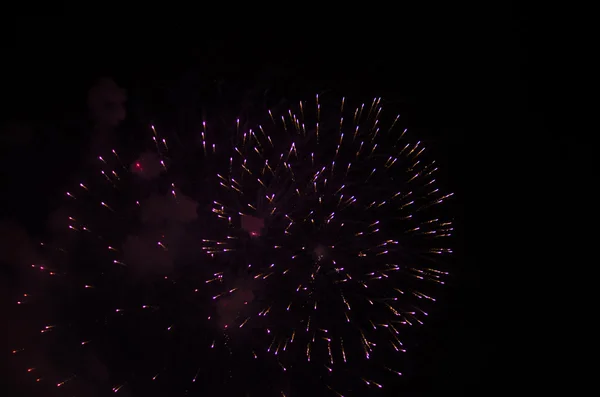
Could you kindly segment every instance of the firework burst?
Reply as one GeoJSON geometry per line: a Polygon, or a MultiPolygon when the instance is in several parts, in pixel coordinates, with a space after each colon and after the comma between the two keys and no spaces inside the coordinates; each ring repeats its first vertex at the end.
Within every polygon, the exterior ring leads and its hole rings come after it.
{"type": "MultiPolygon", "coordinates": [[[[27,375],[45,395],[61,395],[78,392],[89,396],[104,395],[107,391],[129,395],[145,380],[153,381],[170,361],[164,357],[177,348],[170,337],[174,318],[181,314],[176,304],[187,301],[175,279],[177,273],[175,263],[186,249],[185,228],[197,219],[197,203],[181,192],[177,182],[185,177],[176,171],[178,161],[171,158],[172,148],[152,125],[144,142],[139,144],[139,151],[128,151],[126,155],[112,148],[95,155],[64,195],[65,202],[50,218],[51,232],[47,240],[39,245],[39,261],[30,266],[22,290],[15,299],[21,310],[14,327],[23,329],[14,339],[15,368],[25,368],[27,375]]],[[[201,131],[202,145],[197,154],[202,162],[206,157],[206,128],[201,131]]]]}
{"type": "Polygon", "coordinates": [[[237,141],[215,178],[220,190],[211,210],[223,224],[221,239],[204,239],[204,249],[211,255],[233,257],[238,269],[209,280],[214,287],[218,322],[227,339],[241,339],[253,357],[268,360],[279,366],[286,376],[302,376],[306,363],[335,395],[354,389],[354,395],[365,395],[366,391],[348,381],[356,380],[367,389],[383,389],[382,370],[399,375],[397,353],[405,352],[403,340],[407,328],[423,323],[428,305],[435,301],[435,288],[442,284],[447,273],[436,264],[440,255],[452,253],[445,238],[452,234],[452,223],[439,205],[453,195],[440,192],[435,183],[436,163],[427,159],[423,142],[410,140],[397,115],[385,118],[380,97],[367,104],[352,105],[344,99],[337,103],[323,103],[317,95],[315,102],[302,102],[278,114],[269,110],[266,124],[242,131],[236,125],[237,141]],[[235,299],[241,292],[247,298],[235,299]]]}
{"type": "Polygon", "coordinates": [[[447,273],[439,262],[441,256],[451,253],[447,240],[452,232],[452,222],[442,204],[452,195],[439,191],[435,182],[437,167],[418,140],[411,140],[398,115],[386,115],[378,97],[369,103],[324,102],[317,95],[316,100],[266,112],[265,122],[251,129],[238,120],[230,126],[235,138],[231,150],[222,145],[204,122],[198,129],[197,151],[178,151],[153,126],[148,136],[149,149],[142,155],[120,156],[116,150],[99,153],[89,175],[64,194],[70,205],[60,212],[55,226],[69,234],[44,245],[46,262],[33,264],[30,286],[16,298],[31,331],[23,332],[14,348],[15,368],[22,368],[35,384],[50,386],[49,395],[80,392],[89,395],[176,395],[193,391],[244,390],[255,395],[293,396],[304,391],[343,396],[376,394],[401,374],[407,335],[426,318],[447,273]],[[180,188],[193,180],[205,182],[203,171],[210,170],[209,183],[193,189],[180,188]],[[210,202],[205,214],[196,211],[201,201],[210,202]]]}

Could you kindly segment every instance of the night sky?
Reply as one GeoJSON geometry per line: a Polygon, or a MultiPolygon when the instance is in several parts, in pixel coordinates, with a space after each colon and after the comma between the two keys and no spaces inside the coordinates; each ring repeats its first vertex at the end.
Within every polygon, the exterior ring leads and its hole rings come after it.
{"type": "MultiPolygon", "coordinates": [[[[484,171],[475,166],[473,151],[489,148],[485,135],[505,128],[489,120],[496,104],[504,101],[504,91],[521,92],[525,89],[518,75],[524,52],[512,63],[500,54],[517,45],[514,26],[507,24],[505,32],[487,40],[476,39],[475,27],[455,18],[454,22],[422,24],[350,34],[295,35],[277,31],[248,34],[243,31],[200,36],[194,43],[164,34],[163,40],[145,39],[142,33],[127,35],[100,31],[84,39],[70,29],[52,29],[36,20],[17,21],[3,36],[2,94],[4,98],[1,124],[2,144],[3,205],[2,250],[6,252],[43,234],[50,214],[59,204],[64,187],[84,168],[82,154],[90,139],[86,135],[90,125],[86,102],[87,91],[102,77],[109,77],[127,91],[126,117],[119,129],[132,131],[127,142],[134,142],[140,131],[152,123],[184,131],[198,119],[232,119],[253,111],[253,104],[262,97],[290,99],[313,98],[315,93],[333,93],[339,96],[366,98],[385,97],[387,106],[402,110],[405,125],[422,133],[439,162],[444,186],[457,194],[451,205],[457,230],[454,245],[455,255],[447,262],[452,275],[431,316],[410,350],[410,378],[382,395],[476,395],[494,376],[496,343],[489,329],[492,306],[480,282],[486,264],[466,252],[464,215],[466,203],[481,200],[472,184],[484,171]],[[499,92],[483,96],[482,91],[499,92]]],[[[10,351],[13,347],[2,331],[0,388],[12,396],[29,396],[36,389],[16,374],[10,351]]],[[[2,310],[14,315],[15,311],[6,307],[16,289],[13,256],[8,255],[1,268],[2,310]]],[[[515,95],[514,108],[525,106],[523,96],[515,95]]]]}

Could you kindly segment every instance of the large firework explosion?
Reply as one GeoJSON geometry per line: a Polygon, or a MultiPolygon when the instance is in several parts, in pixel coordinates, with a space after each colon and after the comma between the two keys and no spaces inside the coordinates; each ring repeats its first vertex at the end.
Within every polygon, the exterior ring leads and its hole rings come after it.
{"type": "MultiPolygon", "coordinates": [[[[197,162],[181,159],[190,155],[174,154],[158,128],[150,128],[154,151],[135,160],[120,158],[116,150],[97,156],[97,187],[83,181],[66,196],[80,208],[77,214],[62,213],[63,226],[79,237],[77,260],[63,268],[33,265],[31,269],[53,278],[19,300],[31,315],[40,313],[44,293],[61,294],[60,306],[49,319],[39,316],[40,327],[14,351],[23,357],[20,362],[37,379],[59,389],[106,395],[100,385],[111,384],[113,392],[129,395],[174,395],[197,392],[289,396],[311,392],[316,395],[361,396],[379,393],[402,375],[408,335],[424,322],[447,273],[439,259],[452,252],[446,239],[452,234],[451,218],[442,204],[452,195],[436,188],[436,162],[429,159],[423,144],[404,129],[399,115],[384,112],[380,97],[368,103],[325,102],[318,96],[313,100],[266,111],[265,122],[250,127],[239,119],[218,134],[203,122],[198,135],[197,162]],[[192,180],[205,182],[201,189],[189,189],[187,197],[179,188],[192,180]],[[234,135],[232,149],[222,144],[218,137],[234,135]]],[[[64,252],[56,246],[47,252],[64,252]]]]}

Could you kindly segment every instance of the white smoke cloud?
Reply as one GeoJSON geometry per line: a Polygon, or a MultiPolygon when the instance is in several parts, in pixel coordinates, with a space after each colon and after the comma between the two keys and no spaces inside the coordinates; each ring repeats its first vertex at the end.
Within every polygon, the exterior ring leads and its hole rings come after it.
{"type": "Polygon", "coordinates": [[[151,180],[156,178],[163,172],[164,168],[158,155],[154,152],[146,152],[141,155],[139,159],[131,164],[130,169],[131,172],[147,180],[151,180]]]}
{"type": "Polygon", "coordinates": [[[154,195],[142,203],[142,222],[146,225],[158,224],[166,221],[175,222],[188,223],[197,219],[197,209],[198,203],[192,199],[184,195],[177,189],[174,189],[175,195],[171,194],[165,195],[154,195]]]}
{"type": "Polygon", "coordinates": [[[21,268],[33,264],[39,259],[37,253],[36,247],[24,227],[16,222],[10,221],[2,221],[0,224],[0,252],[2,252],[2,263],[6,266],[17,268],[21,268]]]}
{"type": "Polygon", "coordinates": [[[127,98],[125,90],[120,87],[111,79],[107,78],[103,78],[96,83],[90,90],[88,94],[88,104],[92,117],[97,125],[105,127],[116,127],[125,119],[126,115],[125,103],[127,98]]]}
{"type": "Polygon", "coordinates": [[[261,236],[264,228],[264,221],[263,219],[247,215],[241,215],[241,228],[248,232],[251,237],[257,237],[261,236]]]}
{"type": "Polygon", "coordinates": [[[175,194],[160,195],[156,194],[141,202],[141,214],[142,228],[137,234],[128,236],[123,246],[125,263],[139,275],[150,274],[165,274],[171,272],[176,260],[186,254],[189,243],[186,237],[186,225],[196,220],[198,203],[186,196],[180,190],[174,189],[175,194]]]}
{"type": "Polygon", "coordinates": [[[239,317],[244,317],[244,313],[255,298],[254,290],[255,286],[254,280],[248,278],[240,277],[232,284],[234,288],[238,288],[231,295],[221,298],[217,298],[216,303],[218,327],[221,329],[227,329],[233,326],[236,322],[241,322],[239,317]]]}

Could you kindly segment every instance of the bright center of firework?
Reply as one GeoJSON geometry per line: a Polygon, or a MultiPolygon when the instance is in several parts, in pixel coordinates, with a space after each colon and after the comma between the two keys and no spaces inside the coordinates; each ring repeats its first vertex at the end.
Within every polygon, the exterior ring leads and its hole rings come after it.
{"type": "Polygon", "coordinates": [[[264,227],[264,221],[263,219],[247,215],[242,215],[241,220],[242,228],[252,237],[257,237],[261,236],[261,233],[264,227]]]}
{"type": "Polygon", "coordinates": [[[318,244],[314,247],[313,252],[313,256],[315,261],[319,262],[323,260],[328,254],[328,250],[327,247],[321,244],[318,244]]]}

